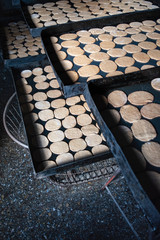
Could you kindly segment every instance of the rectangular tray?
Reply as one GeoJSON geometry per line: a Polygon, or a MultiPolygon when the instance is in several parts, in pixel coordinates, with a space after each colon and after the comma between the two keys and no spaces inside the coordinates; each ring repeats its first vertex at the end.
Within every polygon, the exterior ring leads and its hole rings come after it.
{"type": "MultiPolygon", "coordinates": [[[[160,103],[160,92],[152,88],[150,84],[153,79],[160,77],[160,67],[157,67],[153,69],[148,69],[143,71],[127,74],[123,76],[117,76],[106,79],[98,80],[100,81],[93,80],[86,89],[84,95],[89,106],[95,118],[99,125],[108,145],[112,152],[114,156],[118,162],[124,176],[135,198],[144,211],[151,225],[155,227],[159,232],[160,228],[160,193],[156,192],[156,187],[159,183],[154,177],[154,181],[149,181],[150,177],[147,173],[149,171],[153,172],[159,176],[160,172],[160,167],[156,167],[151,164],[143,157],[143,162],[142,159],[141,146],[146,143],[136,139],[133,135],[133,141],[126,142],[126,146],[121,146],[125,143],[123,138],[121,138],[122,132],[118,134],[118,130],[115,131],[114,127],[109,124],[115,123],[115,127],[119,125],[124,125],[133,134],[131,130],[132,124],[124,120],[120,114],[120,107],[116,108],[109,104],[103,109],[104,103],[103,98],[106,102],[106,98],[111,91],[118,90],[122,91],[128,96],[131,92],[138,91],[147,91],[151,93],[154,97],[153,102],[160,103]],[[118,111],[120,117],[120,121],[114,122],[116,120],[112,120],[108,121],[106,113],[103,111],[108,109],[113,109],[118,111]],[[133,155],[130,154],[135,154],[135,152],[130,153],[126,155],[127,146],[131,147],[139,151],[137,157],[133,155]]],[[[146,119],[148,121],[153,125],[156,130],[157,137],[151,140],[160,143],[160,128],[159,117],[152,120],[146,119]]],[[[143,106],[139,106],[133,105],[140,110],[143,106]]],[[[125,104],[130,104],[128,100],[125,104]]],[[[124,133],[124,137],[127,135],[124,133]]]]}
{"type": "MultiPolygon", "coordinates": [[[[25,63],[32,61],[37,61],[44,57],[45,55],[45,53],[42,54],[41,49],[39,46],[37,50],[37,55],[33,56],[26,56],[22,57],[17,55],[18,53],[18,45],[17,47],[13,45],[13,43],[19,36],[20,35],[25,36],[25,38],[23,42],[18,42],[23,46],[21,47],[26,47],[26,49],[25,54],[26,52],[28,53],[29,51],[27,46],[25,46],[26,40],[28,38],[31,36],[29,32],[25,32],[27,33],[23,35],[23,31],[20,31],[20,26],[24,25],[23,24],[19,25],[17,23],[22,22],[26,25],[26,30],[27,26],[20,11],[14,11],[9,15],[4,13],[3,20],[1,23],[0,38],[0,53],[1,57],[6,65],[11,66],[15,66],[20,63],[25,63]],[[12,49],[13,51],[13,56],[15,51],[16,53],[16,54],[15,58],[12,59],[10,58],[11,54],[9,54],[9,47],[11,51],[12,49]],[[7,43],[12,36],[13,38],[12,42],[7,43]],[[12,26],[10,26],[11,23],[13,23],[17,24],[18,25],[12,26]],[[16,36],[12,30],[17,30],[16,34],[16,36]],[[8,35],[10,37],[7,37],[7,33],[8,35]]],[[[34,38],[34,42],[35,44],[38,39],[36,38],[34,38]]],[[[34,43],[33,46],[35,46],[34,43]]]]}
{"type": "MultiPolygon", "coordinates": [[[[85,100],[82,95],[76,96],[77,106],[81,105],[81,114],[71,112],[71,108],[74,103],[69,103],[69,98],[68,100],[64,98],[58,86],[58,84],[47,59],[44,59],[43,61],[28,63],[20,65],[16,67],[12,67],[12,71],[14,82],[17,92],[18,98],[21,104],[21,108],[28,141],[29,148],[31,153],[34,172],[37,178],[42,178],[66,171],[81,166],[107,159],[112,156],[103,139],[97,127],[95,127],[97,132],[94,136],[98,136],[98,143],[87,143],[85,133],[83,134],[81,130],[83,124],[87,125],[86,121],[90,124],[97,125],[92,115],[90,117],[91,111],[87,107],[85,100]],[[73,148],[69,142],[72,141],[71,137],[65,137],[64,133],[69,127],[62,122],[67,117],[67,113],[70,119],[70,121],[74,125],[70,127],[75,127],[78,132],[76,136],[82,144],[79,150],[73,148]],[[50,147],[55,141],[63,142],[65,148],[69,146],[71,148],[67,150],[69,159],[62,163],[62,157],[60,164],[56,165],[55,161],[60,154],[61,153],[56,153],[57,146],[53,146],[54,149],[52,153],[50,147]],[[32,74],[31,76],[25,79],[20,75],[23,70],[29,70],[31,71],[35,68],[39,68],[43,69],[43,78],[48,78],[43,82],[40,83],[34,82],[39,80],[39,76],[37,77],[32,74]],[[50,113],[54,113],[55,114],[45,119],[39,115],[43,107],[43,103],[46,103],[50,113]],[[48,100],[39,101],[35,96],[33,99],[33,95],[39,92],[48,100]],[[56,141],[54,136],[51,136],[58,128],[61,135],[56,141]],[[88,152],[83,152],[84,156],[75,158],[75,154],[80,150],[85,150],[88,152]],[[36,118],[36,123],[39,123],[39,130],[34,130],[38,124],[35,125],[34,118],[30,117],[29,113],[33,113],[36,118]],[[104,150],[98,150],[99,153],[93,151],[97,151],[94,145],[101,145],[104,150]],[[44,71],[45,66],[49,66],[51,72],[49,73],[44,71]],[[36,134],[41,136],[43,142],[37,140],[36,134]],[[45,148],[49,155],[45,158],[43,154],[45,148]],[[25,97],[28,92],[28,103],[26,103],[25,97]],[[56,99],[60,102],[61,107],[58,107],[58,102],[54,103],[56,99]],[[83,117],[87,116],[87,120],[84,122],[83,117]],[[60,112],[65,110],[62,116],[60,112]],[[51,124],[51,128],[45,124],[51,124]],[[51,133],[49,138],[48,137],[48,133],[51,133]],[[38,107],[37,103],[42,105],[38,107]],[[34,77],[36,77],[35,81],[33,81],[34,77]],[[38,89],[36,88],[42,88],[42,90],[38,89]],[[24,90],[26,86],[27,90],[24,90]]],[[[114,161],[109,162],[107,163],[115,165],[114,161]]],[[[60,152],[63,148],[61,144],[60,152]]]]}
{"type": "MultiPolygon", "coordinates": [[[[109,77],[108,71],[111,75],[110,69],[101,71],[100,65],[102,61],[97,61],[93,60],[90,64],[90,66],[94,65],[95,74],[93,70],[89,73],[88,77],[84,75],[80,76],[79,71],[81,67],[74,63],[74,57],[67,53],[68,49],[62,45],[61,45],[63,40],[59,38],[62,34],[69,33],[76,33],[81,30],[87,30],[92,29],[99,28],[103,30],[103,27],[111,26],[115,27],[119,24],[125,23],[128,24],[132,22],[137,22],[137,18],[139,22],[146,20],[157,20],[160,15],[160,9],[152,10],[141,13],[137,12],[128,14],[122,14],[118,16],[105,17],[100,19],[96,19],[78,22],[79,23],[70,23],[59,26],[51,27],[42,31],[41,36],[45,51],[56,75],[60,86],[66,96],[70,96],[74,94],[78,94],[84,90],[84,85],[89,81],[88,78],[90,76],[94,78],[94,75],[98,75],[99,78],[102,77],[104,78],[109,77]],[[68,60],[71,66],[68,70],[74,71],[77,76],[78,80],[72,80],[64,69],[62,63],[59,59],[58,55],[58,51],[55,50],[54,46],[61,48],[60,51],[64,52],[67,54],[65,60],[68,60]],[[50,37],[56,37],[56,43],[53,47],[52,41],[55,39],[50,37]]],[[[109,54],[107,48],[101,46],[101,42],[98,38],[98,34],[91,34],[92,40],[96,47],[100,49],[99,51],[109,54]]],[[[142,68],[145,63],[145,61],[141,63],[134,60],[132,54],[125,52],[126,56],[132,58],[133,63],[127,66],[134,66],[138,70],[142,68]]],[[[115,57],[108,57],[114,65],[116,71],[121,71],[118,74],[124,73],[126,68],[121,67],[114,63],[116,59],[115,57]]],[[[124,45],[122,41],[122,44],[114,43],[115,37],[112,36],[113,38],[111,42],[114,48],[120,48],[121,50],[124,45]]],[[[85,44],[79,43],[79,36],[72,41],[75,40],[77,45],[83,50],[85,50],[85,44]]],[[[151,65],[154,67],[157,66],[157,61],[153,59],[149,59],[149,60],[146,64],[151,65]]],[[[137,45],[138,43],[131,39],[131,34],[127,34],[128,38],[133,44],[137,45]]],[[[86,51],[82,54],[87,56],[90,60],[90,54],[86,51]]],[[[151,40],[148,36],[148,41],[155,42],[156,44],[156,40],[151,40]]],[[[142,52],[146,55],[147,51],[142,48],[142,52]]],[[[109,34],[105,27],[104,32],[110,35],[112,34],[109,34]]],[[[126,34],[125,32],[121,30],[122,34],[126,34]]],[[[158,45],[157,47],[158,51],[160,48],[158,45]]],[[[86,69],[85,73],[89,72],[86,69]]],[[[106,60],[106,66],[108,63],[106,60]]]]}
{"type": "MultiPolygon", "coordinates": [[[[43,25],[44,26],[36,27],[36,26],[31,18],[31,16],[28,10],[28,6],[32,6],[34,4],[41,3],[43,4],[49,2],[53,2],[56,4],[53,6],[59,6],[55,3],[59,1],[53,0],[54,1],[44,0],[31,0],[26,3],[26,1],[22,0],[20,1],[21,5],[21,8],[25,19],[28,24],[31,33],[34,37],[39,36],[42,30],[47,28],[47,27],[43,25]]],[[[90,8],[92,9],[88,10],[91,14],[89,17],[85,15],[84,18],[81,14],[81,13],[74,4],[76,4],[76,2],[68,1],[68,4],[73,11],[78,14],[78,19],[76,18],[70,18],[70,16],[67,17],[67,11],[64,11],[62,10],[64,10],[61,6],[61,10],[63,11],[63,15],[65,15],[66,18],[69,18],[63,23],[68,23],[73,21],[81,21],[91,18],[89,19],[96,18],[100,18],[105,15],[99,15],[94,12],[93,13],[94,9],[90,8]]],[[[148,6],[150,7],[145,6],[146,10],[150,9],[155,8],[160,6],[160,4],[158,0],[151,0],[149,1],[152,5],[153,3],[153,7],[148,6]]],[[[119,6],[116,6],[116,10],[117,8],[118,12],[111,12],[110,14],[112,15],[121,14],[123,13],[127,10],[122,11],[124,10],[120,9],[119,10],[119,6]]],[[[110,10],[106,9],[105,14],[107,16],[111,16],[109,15],[109,11],[110,10]]],[[[55,18],[54,20],[53,18],[55,26],[56,24],[60,25],[55,18]]],[[[86,6],[86,3],[82,1],[80,3],[86,6]]],[[[133,11],[134,8],[135,7],[131,7],[133,11]]],[[[104,10],[104,8],[101,8],[101,10],[104,10]]],[[[93,2],[97,2],[99,1],[95,1],[93,2]]],[[[101,6],[100,4],[99,2],[99,6],[101,6]]],[[[145,11],[144,9],[142,12],[145,11]]],[[[41,23],[43,24],[42,20],[41,23]]],[[[140,12],[142,11],[140,10],[139,10],[140,12]]],[[[53,16],[53,15],[54,14],[50,15],[53,16]]]]}

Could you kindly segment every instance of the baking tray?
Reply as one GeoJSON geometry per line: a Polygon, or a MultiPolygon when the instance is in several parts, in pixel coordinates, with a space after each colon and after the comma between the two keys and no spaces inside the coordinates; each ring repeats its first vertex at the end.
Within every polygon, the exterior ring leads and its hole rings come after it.
{"type": "MultiPolygon", "coordinates": [[[[129,23],[137,21],[141,22],[145,20],[157,20],[160,15],[160,9],[155,10],[147,11],[141,13],[137,12],[128,14],[122,14],[118,16],[105,17],[100,19],[96,19],[90,20],[74,23],[64,24],[60,26],[51,27],[42,31],[41,36],[45,51],[56,75],[60,86],[66,97],[75,94],[79,94],[84,88],[84,86],[88,80],[87,81],[87,77],[83,77],[78,75],[78,81],[72,81],[63,67],[58,57],[58,51],[55,50],[50,38],[56,36],[58,40],[55,45],[56,46],[57,42],[61,47],[60,51],[68,52],[66,51],[69,50],[61,45],[62,41],[60,38],[61,35],[67,33],[76,33],[81,30],[87,30],[97,28],[101,29],[105,26],[116,26],[122,23],[129,23]]],[[[74,64],[73,60],[73,56],[68,54],[65,60],[69,60],[73,66],[70,70],[78,73],[80,66],[74,64]]],[[[96,35],[92,34],[90,36],[95,39],[94,45],[100,47],[101,42],[96,35]]],[[[145,64],[136,61],[131,65],[140,69],[145,64]]],[[[156,66],[157,62],[156,60],[150,59],[147,64],[154,66],[156,66]]],[[[97,74],[104,78],[106,77],[106,72],[99,69],[100,70],[97,74]]],[[[117,71],[121,71],[122,75],[126,69],[123,67],[119,67],[118,65],[117,71]]],[[[99,62],[93,60],[89,65],[95,65],[99,67],[99,62]]],[[[123,44],[116,43],[114,48],[122,48],[123,44]]],[[[84,50],[85,44],[80,43],[78,47],[84,50]]],[[[89,53],[85,51],[83,54],[90,58],[89,53]]],[[[108,50],[101,49],[100,52],[108,53],[108,50]]],[[[132,54],[127,52],[125,56],[132,57],[132,54]]],[[[110,57],[109,60],[115,61],[116,57],[110,57]]],[[[132,40],[131,44],[139,44],[133,40],[132,40]]],[[[146,50],[142,49],[142,52],[146,54],[146,50]]],[[[147,40],[152,42],[156,42],[156,40],[147,40]]],[[[125,36],[129,36],[131,39],[131,33],[125,36]]],[[[73,40],[79,40],[79,36],[73,40]]],[[[113,43],[116,37],[113,37],[112,42],[113,43]]],[[[157,46],[158,51],[160,47],[157,46]]]]}
{"type": "MultiPolygon", "coordinates": [[[[64,101],[66,100],[63,96],[56,82],[56,78],[46,79],[45,84],[47,83],[48,86],[47,89],[39,90],[35,87],[37,83],[33,79],[33,73],[27,80],[27,84],[23,77],[19,74],[24,70],[32,70],[38,67],[43,68],[49,64],[48,59],[43,59],[45,60],[41,61],[23,64],[16,67],[12,67],[12,73],[14,81],[18,96],[20,102],[23,94],[24,96],[23,85],[24,81],[27,87],[33,91],[29,93],[28,97],[31,97],[31,101],[29,100],[29,104],[23,101],[23,105],[21,102],[21,107],[23,119],[27,119],[26,114],[30,113],[30,112],[37,116],[36,119],[36,123],[41,124],[42,131],[44,132],[40,134],[39,130],[34,132],[30,132],[35,122],[33,120],[28,128],[28,120],[24,120],[29,148],[31,153],[34,172],[37,178],[41,178],[54,175],[54,174],[63,172],[67,170],[70,170],[79,166],[83,166],[103,160],[107,159],[112,156],[111,152],[107,149],[105,141],[98,128],[96,126],[96,136],[101,139],[101,143],[96,143],[99,145],[103,145],[105,147],[105,151],[103,150],[98,153],[92,154],[93,150],[93,146],[86,145],[83,149],[76,150],[71,147],[66,151],[70,154],[69,157],[72,161],[64,163],[60,165],[55,164],[55,160],[60,155],[57,153],[51,153],[50,146],[55,140],[48,138],[48,134],[55,130],[49,128],[45,125],[47,121],[54,120],[60,124],[61,122],[61,127],[58,127],[62,134],[69,128],[64,126],[63,121],[67,117],[58,118],[57,115],[54,117],[52,116],[45,120],[40,117],[39,113],[42,109],[36,108],[35,105],[38,101],[33,100],[32,95],[38,92],[42,92],[43,95],[51,90],[55,90],[57,92],[54,94],[59,94],[59,96],[51,98],[49,97],[47,98],[49,103],[57,99],[64,101]],[[36,134],[41,135],[47,140],[47,146],[42,145],[37,142],[36,134]],[[75,154],[80,150],[85,150],[89,152],[82,157],[75,157],[75,154]],[[50,156],[44,157],[42,150],[47,147],[49,151],[50,156]],[[55,88],[51,85],[51,81],[56,84],[55,88]],[[52,168],[50,165],[48,168],[48,164],[52,164],[52,168]]],[[[89,120],[90,124],[96,125],[94,118],[91,114],[90,110],[85,109],[85,107],[81,107],[86,114],[89,120]]],[[[79,100],[76,107],[86,102],[82,95],[79,96],[77,96],[79,100]]],[[[71,139],[67,137],[63,136],[62,141],[69,146],[71,139]]],[[[87,135],[81,134],[81,137],[76,134],[76,138],[80,138],[84,145],[84,143],[87,135]]],[[[78,121],[78,114],[76,115],[72,114],[70,109],[69,117],[70,116],[78,121]]],[[[76,122],[74,128],[79,128],[81,132],[82,124],[80,125],[76,122]]],[[[65,104],[65,108],[71,109],[72,105],[65,104]]],[[[50,107],[55,114],[56,107],[50,107]]],[[[116,163],[109,160],[108,163],[110,165],[116,163]]],[[[82,114],[80,118],[83,120],[84,115],[82,114]]],[[[63,108],[60,108],[59,115],[61,110],[63,108]]],[[[49,74],[44,72],[45,75],[49,74]]]]}
{"type": "MultiPolygon", "coordinates": [[[[149,69],[142,71],[134,73],[127,74],[123,76],[117,76],[99,80],[100,81],[93,80],[89,84],[89,89],[86,85],[86,87],[84,95],[89,106],[95,118],[99,125],[108,145],[114,156],[118,162],[122,172],[132,192],[134,197],[137,201],[144,211],[152,227],[159,231],[160,229],[160,192],[156,192],[156,188],[152,179],[152,184],[149,180],[150,178],[147,179],[146,172],[154,172],[160,175],[160,168],[154,166],[150,164],[146,161],[144,166],[141,165],[142,162],[138,161],[140,157],[130,159],[131,155],[125,155],[126,146],[122,146],[123,140],[118,140],[117,136],[113,135],[113,131],[115,135],[115,131],[113,126],[109,126],[104,119],[105,115],[101,112],[101,106],[103,103],[101,95],[106,96],[111,92],[115,90],[121,90],[128,96],[129,93],[139,90],[147,91],[153,94],[154,98],[153,102],[160,103],[159,99],[160,92],[152,88],[150,84],[151,80],[160,77],[160,66],[153,69],[149,69]],[[101,102],[98,100],[99,98],[100,95],[101,102]],[[138,160],[134,163],[133,160],[138,160]]],[[[160,130],[159,117],[152,120],[146,119],[154,126],[156,130],[157,134],[156,138],[155,138],[150,141],[160,142],[160,130]]],[[[142,145],[146,142],[142,142],[134,137],[133,138],[133,142],[125,145],[136,148],[140,151],[142,145]]],[[[132,124],[124,120],[121,115],[120,122],[116,125],[123,125],[131,129],[132,124]]],[[[119,112],[121,107],[115,108],[109,104],[106,109],[115,109],[119,112]]],[[[139,109],[143,106],[135,106],[139,109]]],[[[128,101],[124,104],[130,104],[128,101]]],[[[112,121],[110,119],[109,125],[112,121]]]]}
{"type": "MultiPolygon", "coordinates": [[[[30,31],[33,36],[39,36],[42,30],[48,28],[44,26],[42,27],[36,27],[34,23],[31,18],[31,16],[28,10],[28,6],[32,6],[33,4],[50,2],[54,2],[56,4],[53,6],[57,6],[56,2],[59,2],[55,0],[51,1],[41,0],[33,0],[27,1],[27,3],[23,0],[20,1],[22,12],[26,21],[27,22],[30,29],[30,31]]],[[[81,17],[81,12],[78,12],[76,6],[73,5],[77,3],[75,1],[75,3],[69,0],[68,3],[69,6],[78,14],[79,20],[73,20],[68,17],[68,22],[66,23],[73,21],[82,21],[86,19],[86,17],[81,17]]],[[[153,8],[159,7],[160,5],[159,1],[157,0],[152,0],[148,2],[154,3],[153,4],[153,8]]],[[[90,18],[97,18],[98,16],[98,15],[93,13],[92,10],[87,10],[92,14],[90,18]]],[[[120,9],[119,9],[120,11],[115,12],[111,12],[111,14],[121,14],[124,12],[120,9]]],[[[105,14],[109,16],[109,14],[108,10],[106,10],[105,14]]],[[[87,5],[86,4],[86,3],[82,1],[81,0],[81,4],[87,5]]],[[[57,24],[56,21],[57,20],[53,20],[55,21],[55,25],[57,24]]],[[[117,10],[119,7],[120,6],[116,6],[117,10]]],[[[68,13],[64,12],[62,13],[68,15],[66,14],[68,13]]],[[[95,1],[93,2],[97,2],[99,1],[95,1]]],[[[147,6],[144,7],[147,8],[147,6]]],[[[134,8],[132,7],[131,7],[132,9],[134,8]]],[[[101,18],[101,16],[98,17],[101,18]]],[[[62,7],[61,9],[63,10],[62,7]]],[[[125,4],[127,4],[126,2],[125,4]]],[[[102,11],[102,8],[101,9],[102,11]]]]}
{"type": "MultiPolygon", "coordinates": [[[[13,46],[13,42],[7,45],[7,40],[8,42],[9,38],[7,38],[7,33],[6,31],[10,32],[10,35],[15,38],[22,34],[19,27],[15,27],[18,31],[16,32],[17,36],[11,31],[12,26],[9,25],[14,22],[15,23],[24,22],[24,23],[26,26],[25,30],[27,27],[23,18],[21,11],[12,11],[14,12],[10,13],[10,17],[8,12],[4,13],[3,17],[3,21],[1,20],[0,39],[0,53],[1,57],[6,65],[11,66],[15,66],[20,63],[25,63],[32,61],[37,61],[44,57],[45,55],[45,53],[42,54],[41,52],[41,48],[39,46],[37,53],[39,53],[35,56],[29,56],[22,57],[17,55],[18,54],[18,48],[17,48],[13,46]],[[16,58],[10,58],[9,50],[9,46],[12,50],[15,50],[16,51],[16,58]]],[[[23,42],[19,43],[22,44],[22,47],[26,47],[24,46],[26,37],[23,42]]],[[[23,36],[30,37],[30,33],[29,32],[23,36]]],[[[34,42],[36,43],[36,38],[34,38],[34,42]]],[[[30,50],[27,50],[28,48],[26,50],[25,52],[27,52],[30,50]]]]}

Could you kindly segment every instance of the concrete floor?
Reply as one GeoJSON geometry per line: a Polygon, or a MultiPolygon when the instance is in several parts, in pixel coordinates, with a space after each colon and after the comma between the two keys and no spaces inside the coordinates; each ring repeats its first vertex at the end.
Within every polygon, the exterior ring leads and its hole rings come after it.
{"type": "MultiPolygon", "coordinates": [[[[48,178],[44,179],[35,179],[33,172],[30,156],[28,151],[12,141],[5,132],[2,122],[2,114],[7,100],[14,91],[11,77],[6,70],[1,65],[0,82],[0,172],[0,186],[1,190],[0,209],[0,239],[5,240],[15,239],[36,240],[46,239],[57,240],[102,240],[109,239],[128,240],[137,239],[112,200],[107,191],[101,192],[101,188],[107,180],[104,177],[96,181],[89,182],[67,187],[62,187],[56,184],[48,178]]],[[[140,238],[146,240],[149,235],[147,221],[132,195],[125,182],[124,177],[113,183],[108,187],[133,226],[140,238]]]]}

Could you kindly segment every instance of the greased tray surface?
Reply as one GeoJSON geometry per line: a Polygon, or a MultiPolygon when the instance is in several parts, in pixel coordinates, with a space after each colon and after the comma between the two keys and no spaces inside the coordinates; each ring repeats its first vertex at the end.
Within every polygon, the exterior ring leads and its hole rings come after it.
{"type": "Polygon", "coordinates": [[[159,18],[160,14],[160,9],[143,13],[135,13],[133,14],[108,17],[101,18],[101,20],[95,19],[71,24],[63,25],[60,27],[53,27],[43,30],[41,34],[42,40],[46,53],[55,72],[60,86],[63,89],[65,96],[72,94],[78,94],[81,89],[79,85],[82,85],[82,92],[84,84],[92,79],[104,78],[115,75],[118,75],[130,72],[138,71],[142,69],[158,66],[160,63],[160,22],[159,18]],[[149,47],[143,46],[144,42],[149,43],[149,47]],[[80,52],[72,53],[72,49],[76,49],[80,52]],[[137,48],[133,50],[129,49],[130,46],[137,48]],[[98,56],[95,54],[103,54],[103,56],[98,56]],[[111,51],[119,51],[116,54],[111,51]],[[153,57],[153,53],[157,55],[153,57]]]}
{"type": "Polygon", "coordinates": [[[65,99],[60,90],[56,78],[48,61],[46,59],[41,62],[35,62],[12,68],[12,71],[20,103],[28,140],[34,168],[36,176],[39,178],[53,175],[64,170],[101,160],[111,156],[110,152],[95,120],[82,94],[73,98],[65,99]]]}
{"type": "Polygon", "coordinates": [[[94,18],[100,18],[104,16],[108,16],[121,14],[133,12],[138,11],[143,11],[151,9],[155,9],[160,6],[159,2],[155,0],[147,1],[132,1],[132,3],[124,0],[121,0],[117,2],[111,1],[106,2],[98,0],[96,1],[88,1],[90,2],[82,1],[77,2],[73,0],[59,1],[47,1],[41,0],[31,1],[26,4],[25,1],[21,0],[21,8],[24,16],[27,22],[31,32],[33,36],[39,36],[41,31],[49,26],[55,26],[59,24],[65,24],[69,22],[74,22],[81,21],[94,18]]]}
{"type": "Polygon", "coordinates": [[[41,43],[41,39],[37,37],[36,38],[32,37],[28,29],[28,27],[20,13],[17,17],[14,13],[11,17],[12,18],[6,17],[1,28],[1,35],[0,39],[1,45],[1,52],[3,59],[6,64],[11,66],[15,65],[19,63],[24,63],[24,62],[40,60],[40,59],[45,53],[41,43]]]}
{"type": "MultiPolygon", "coordinates": [[[[125,106],[129,105],[137,109],[141,113],[141,111],[144,106],[140,104],[130,103],[130,94],[134,92],[141,91],[141,95],[145,92],[147,92],[153,96],[153,100],[146,99],[145,107],[150,104],[157,104],[159,107],[160,101],[160,90],[155,90],[151,85],[151,81],[156,78],[160,79],[160,66],[153,69],[150,69],[135,73],[127,74],[124,76],[107,78],[108,80],[103,79],[98,81],[94,80],[89,85],[89,90],[92,97],[92,101],[89,95],[88,89],[86,88],[85,96],[88,104],[91,109],[97,121],[109,147],[117,160],[126,179],[132,191],[135,198],[147,214],[148,219],[159,229],[160,223],[160,215],[157,210],[160,212],[160,192],[159,188],[160,172],[160,162],[158,166],[151,162],[147,155],[142,150],[144,145],[156,143],[160,149],[160,126],[159,122],[160,116],[154,117],[153,119],[149,119],[142,115],[140,115],[139,119],[133,119],[132,124],[123,118],[122,109],[125,106]],[[156,134],[148,139],[143,138],[148,130],[149,133],[149,127],[144,132],[139,129],[140,135],[137,137],[133,131],[133,125],[141,121],[147,121],[155,130],[156,134]],[[113,106],[113,102],[110,99],[110,94],[115,91],[122,91],[127,97],[127,101],[121,106],[113,106]],[[106,109],[102,109],[103,101],[102,99],[108,99],[108,104],[106,109]],[[108,115],[108,110],[113,112],[108,115]],[[112,111],[116,111],[116,113],[112,111]],[[123,128],[121,128],[123,124],[123,128]]],[[[156,150],[150,150],[149,155],[155,154],[156,150]]],[[[152,160],[158,159],[159,150],[152,160]]]]}

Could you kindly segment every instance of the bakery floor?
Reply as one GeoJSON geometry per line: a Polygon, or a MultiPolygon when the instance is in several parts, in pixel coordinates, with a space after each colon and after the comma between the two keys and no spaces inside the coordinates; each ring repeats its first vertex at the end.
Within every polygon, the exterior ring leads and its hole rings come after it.
{"type": "MultiPolygon", "coordinates": [[[[64,187],[57,185],[48,178],[42,179],[36,179],[33,174],[31,159],[28,151],[11,140],[5,131],[2,121],[2,116],[5,105],[8,99],[14,91],[12,80],[10,74],[1,64],[0,69],[0,185],[1,189],[0,210],[0,240],[7,240],[13,239],[20,240],[34,240],[48,239],[55,240],[104,240],[108,239],[127,240],[137,239],[129,226],[126,222],[106,190],[102,192],[100,190],[107,180],[105,177],[95,181],[91,181],[72,186],[64,187]]],[[[128,188],[122,175],[118,180],[110,184],[109,188],[115,198],[138,234],[140,238],[146,240],[150,234],[147,221],[128,188]]]]}

